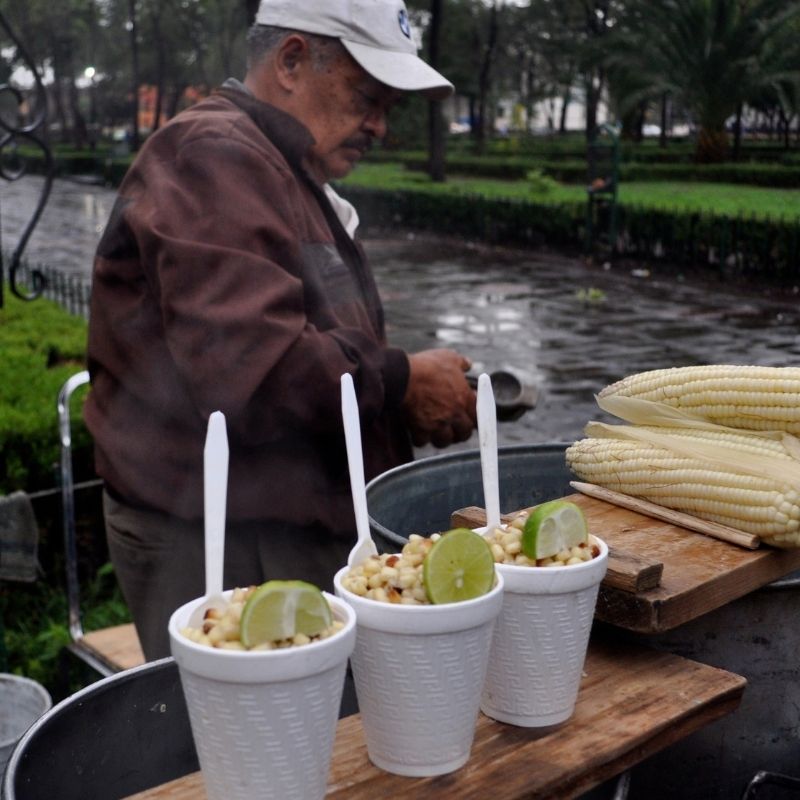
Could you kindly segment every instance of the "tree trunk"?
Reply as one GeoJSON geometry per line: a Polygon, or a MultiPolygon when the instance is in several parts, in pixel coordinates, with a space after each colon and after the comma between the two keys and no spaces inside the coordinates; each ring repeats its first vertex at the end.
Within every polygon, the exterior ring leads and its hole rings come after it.
{"type": "MultiPolygon", "coordinates": [[[[443,182],[445,178],[445,127],[441,103],[437,101],[430,101],[428,105],[429,151],[428,171],[432,180],[436,182],[443,182]]],[[[437,70],[439,66],[439,60],[443,6],[443,0],[431,0],[431,18],[429,30],[429,47],[428,52],[430,66],[437,70]]]]}
{"type": "Polygon", "coordinates": [[[536,74],[535,67],[533,60],[529,59],[525,70],[526,84],[525,83],[526,91],[524,107],[525,111],[525,130],[526,134],[530,134],[533,128],[534,120],[534,90],[536,74]]]}
{"type": "Polygon", "coordinates": [[[545,103],[546,112],[547,128],[550,133],[554,132],[555,128],[555,98],[549,98],[545,103]]]}
{"type": "Polygon", "coordinates": [[[662,92],[660,106],[660,123],[659,146],[661,148],[666,148],[667,144],[668,112],[668,92],[662,92]]]}
{"type": "Polygon", "coordinates": [[[784,111],[783,108],[779,108],[780,122],[781,137],[783,141],[784,149],[788,150],[790,147],[789,134],[791,119],[784,111]]]}
{"type": "Polygon", "coordinates": [[[597,85],[595,85],[595,75],[593,71],[588,72],[585,77],[586,103],[586,139],[590,142],[594,138],[597,126],[597,113],[604,82],[604,72],[598,69],[596,74],[597,80],[597,85]]]}
{"type": "Polygon", "coordinates": [[[593,77],[590,73],[585,76],[584,84],[586,101],[585,104],[585,136],[588,141],[592,141],[594,137],[594,132],[596,128],[596,117],[597,113],[596,96],[593,84],[593,77]]]}
{"type": "Polygon", "coordinates": [[[640,123],[640,112],[638,106],[624,114],[621,118],[621,127],[620,136],[623,140],[632,141],[640,141],[641,128],[640,123]]]}
{"type": "Polygon", "coordinates": [[[497,18],[497,8],[499,0],[494,0],[489,11],[489,21],[488,36],[479,75],[479,97],[478,101],[479,115],[479,121],[476,142],[477,153],[482,154],[485,149],[487,126],[487,110],[489,102],[489,94],[491,79],[491,72],[497,40],[498,27],[497,18]]]}
{"type": "Polygon", "coordinates": [[[79,97],[77,87],[74,80],[68,78],[68,87],[67,91],[72,119],[72,140],[76,149],[82,149],[86,146],[88,139],[88,132],[86,122],[79,106],[79,97]]]}
{"type": "Polygon", "coordinates": [[[470,136],[474,141],[477,137],[478,117],[477,118],[478,112],[476,106],[476,97],[472,94],[468,94],[468,101],[470,132],[470,136]]]}
{"type": "Polygon", "coordinates": [[[161,21],[161,6],[158,11],[154,11],[152,16],[153,36],[155,44],[156,54],[156,89],[154,114],[152,130],[154,132],[159,129],[162,112],[164,105],[164,100],[166,77],[166,66],[165,45],[160,25],[161,21]]]}
{"type": "Polygon", "coordinates": [[[647,101],[642,101],[638,106],[635,120],[636,126],[634,135],[636,143],[642,143],[644,136],[643,130],[646,118],[647,105],[647,101]]]}
{"type": "Polygon", "coordinates": [[[571,91],[570,87],[567,87],[562,98],[562,104],[560,114],[559,125],[558,130],[559,134],[566,134],[566,124],[568,108],[571,102],[571,91]]]}
{"type": "MultiPolygon", "coordinates": [[[[598,107],[605,79],[602,67],[593,67],[589,66],[584,73],[585,100],[586,106],[586,127],[585,134],[587,142],[592,142],[596,135],[598,107]]],[[[606,25],[610,2],[595,2],[586,2],[582,3],[585,14],[585,30],[590,43],[594,46],[599,46],[606,31],[606,25]]]]}
{"type": "Polygon", "coordinates": [[[54,79],[50,90],[50,94],[55,108],[59,129],[58,141],[62,143],[67,142],[66,135],[67,137],[68,125],[63,101],[62,90],[62,81],[60,76],[55,69],[55,61],[54,63],[54,79]]]}
{"type": "MultiPolygon", "coordinates": [[[[58,54],[58,48],[56,38],[52,35],[49,40],[50,42],[50,50],[53,54],[52,62],[53,76],[53,80],[51,94],[54,104],[59,127],[59,135],[58,139],[60,143],[64,143],[68,141],[67,137],[69,128],[66,113],[62,91],[63,83],[61,58],[58,54]]],[[[44,69],[40,74],[44,75],[44,69]]]]}
{"type": "Polygon", "coordinates": [[[724,127],[719,128],[701,127],[698,136],[696,148],[696,161],[699,163],[720,163],[724,162],[728,151],[728,137],[724,127]]]}
{"type": "Polygon", "coordinates": [[[72,46],[67,46],[66,51],[67,55],[64,64],[64,69],[67,92],[67,99],[72,123],[71,128],[71,134],[72,142],[76,149],[81,149],[86,146],[88,139],[88,133],[85,119],[80,109],[78,90],[73,76],[75,72],[74,67],[72,46]]]}
{"type": "Polygon", "coordinates": [[[741,141],[742,121],[743,103],[739,102],[736,108],[734,127],[734,141],[732,157],[733,161],[738,162],[740,157],[741,141]]]}
{"type": "Polygon", "coordinates": [[[153,119],[152,132],[158,130],[160,126],[160,119],[162,115],[162,109],[164,105],[164,81],[163,66],[159,65],[158,69],[153,119]]]}
{"type": "Polygon", "coordinates": [[[185,84],[178,84],[173,87],[167,108],[167,114],[168,118],[174,117],[180,109],[179,106],[183,93],[186,88],[185,84]]]}
{"type": "Polygon", "coordinates": [[[136,0],[128,0],[132,70],[131,81],[131,90],[132,94],[131,103],[131,151],[138,151],[140,144],[139,115],[139,91],[140,81],[138,35],[136,17],[136,0]]]}
{"type": "Polygon", "coordinates": [[[444,182],[446,178],[445,158],[446,154],[445,139],[445,122],[440,103],[433,101],[429,103],[429,160],[428,169],[430,178],[436,182],[444,182]]]}

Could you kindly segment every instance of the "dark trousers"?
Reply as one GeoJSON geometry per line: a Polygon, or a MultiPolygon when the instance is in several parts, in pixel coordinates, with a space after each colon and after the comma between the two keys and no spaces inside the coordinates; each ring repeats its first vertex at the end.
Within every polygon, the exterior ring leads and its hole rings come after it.
{"type": "MultiPolygon", "coordinates": [[[[204,538],[202,521],[191,522],[160,513],[133,508],[104,493],[104,513],[109,551],[116,575],[133,618],[147,661],[171,655],[167,627],[172,612],[181,605],[205,594],[204,538]]],[[[355,539],[344,541],[324,529],[293,526],[279,521],[226,523],[224,576],[224,589],[260,584],[270,579],[303,579],[325,590],[332,591],[332,576],[344,565],[355,539]]]]}

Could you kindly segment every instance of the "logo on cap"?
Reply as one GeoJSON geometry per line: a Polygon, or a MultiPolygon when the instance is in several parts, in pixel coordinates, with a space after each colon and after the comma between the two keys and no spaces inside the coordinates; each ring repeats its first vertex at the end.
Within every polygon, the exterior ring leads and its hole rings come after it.
{"type": "Polygon", "coordinates": [[[401,8],[398,14],[398,19],[400,28],[405,37],[411,39],[411,34],[409,22],[407,12],[405,8],[401,8]]]}

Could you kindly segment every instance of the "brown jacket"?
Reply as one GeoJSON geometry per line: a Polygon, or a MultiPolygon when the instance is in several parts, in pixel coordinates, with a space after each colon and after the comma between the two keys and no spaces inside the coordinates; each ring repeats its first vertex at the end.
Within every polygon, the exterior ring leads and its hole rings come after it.
{"type": "Polygon", "coordinates": [[[309,132],[293,118],[238,91],[224,89],[176,117],[147,141],[125,178],[98,250],[94,270],[88,352],[92,385],[84,415],[96,443],[96,467],[111,491],[128,503],[192,519],[202,517],[202,454],[208,415],[217,408],[226,414],[230,451],[228,516],[233,519],[277,519],[300,525],[320,524],[335,532],[353,532],[353,515],[341,418],[340,375],[347,371],[353,374],[361,412],[367,478],[411,458],[411,446],[400,408],[408,379],[408,356],[386,345],[381,303],[362,251],[345,232],[323,192],[302,165],[312,141],[309,132]]]}

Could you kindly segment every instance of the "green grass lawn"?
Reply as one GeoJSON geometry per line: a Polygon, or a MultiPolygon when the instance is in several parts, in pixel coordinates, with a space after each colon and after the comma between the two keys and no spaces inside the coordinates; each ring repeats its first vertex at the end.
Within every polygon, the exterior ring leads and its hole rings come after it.
{"type": "MultiPolygon", "coordinates": [[[[800,217],[800,193],[795,189],[774,189],[736,184],[717,184],[702,182],[634,182],[619,184],[619,202],[653,208],[711,212],[719,214],[795,219],[800,217]]],[[[398,164],[379,164],[363,163],[346,179],[345,183],[388,189],[412,189],[440,193],[479,194],[486,197],[511,197],[546,203],[585,202],[586,190],[581,186],[557,184],[546,180],[550,190],[536,190],[529,182],[497,180],[452,176],[443,184],[433,183],[424,173],[408,171],[398,164]]]]}
{"type": "Polygon", "coordinates": [[[737,184],[725,184],[682,182],[637,182],[619,185],[619,202],[685,210],[712,211],[718,214],[767,216],[777,218],[795,219],[800,217],[800,192],[795,189],[775,189],[737,184]]]}

